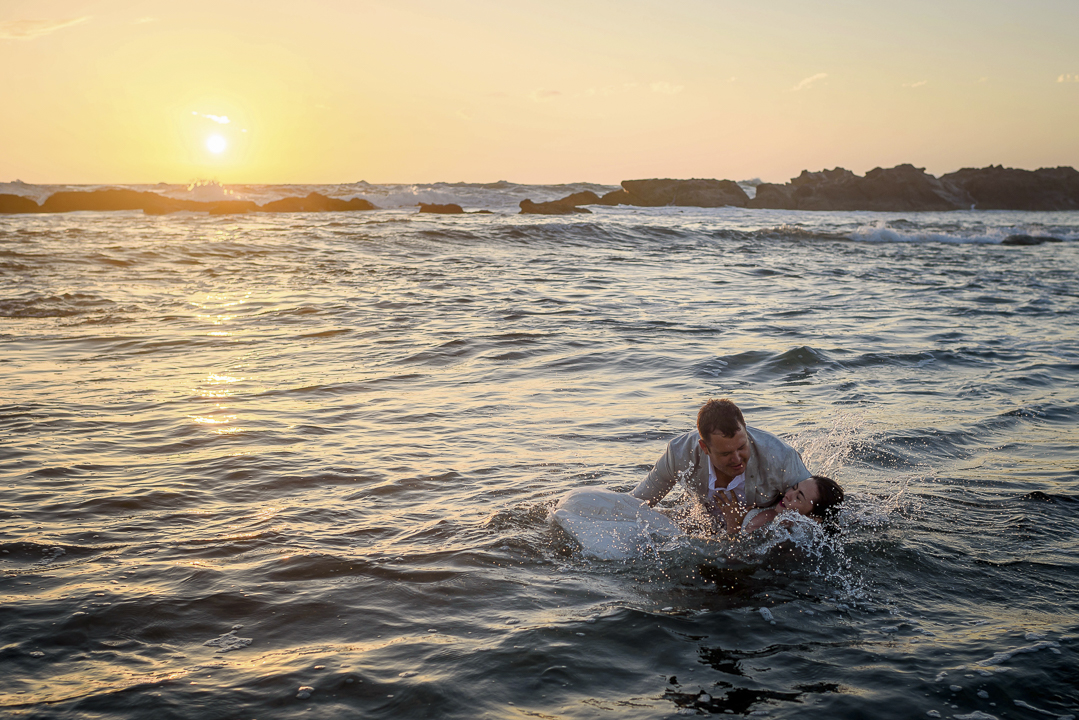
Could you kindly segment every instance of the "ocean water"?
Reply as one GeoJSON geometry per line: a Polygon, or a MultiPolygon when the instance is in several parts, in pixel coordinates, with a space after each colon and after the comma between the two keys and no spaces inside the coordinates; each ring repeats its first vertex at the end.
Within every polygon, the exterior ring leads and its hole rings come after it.
{"type": "MultiPolygon", "coordinates": [[[[0,572],[0,713],[12,718],[645,718],[722,714],[791,718],[1035,718],[1079,716],[1079,213],[962,212],[890,214],[619,207],[564,217],[514,215],[520,199],[551,200],[587,186],[468,185],[378,186],[361,183],[319,190],[370,199],[384,209],[365,213],[216,216],[127,212],[0,216],[0,572]],[[691,428],[700,402],[716,395],[736,399],[751,424],[788,438],[813,471],[833,475],[849,493],[837,531],[798,526],[733,543],[696,531],[616,563],[588,558],[547,516],[561,494],[583,486],[628,491],[645,475],[671,437],[691,428]],[[419,200],[496,210],[492,215],[419,215],[419,200]],[[1030,247],[1000,245],[1012,233],[1052,235],[1065,241],[1030,247]]],[[[169,194],[270,199],[319,187],[156,187],[169,194]]],[[[676,489],[659,509],[684,521],[688,502],[676,489]]],[[[57,188],[5,185],[39,200],[57,188]]]]}

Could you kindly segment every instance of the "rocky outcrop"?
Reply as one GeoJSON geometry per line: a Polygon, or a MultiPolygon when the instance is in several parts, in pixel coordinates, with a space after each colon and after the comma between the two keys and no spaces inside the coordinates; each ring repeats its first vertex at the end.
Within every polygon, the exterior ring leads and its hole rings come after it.
{"type": "Polygon", "coordinates": [[[1064,239],[1051,236],[1035,236],[1020,234],[1018,235],[1010,235],[1003,240],[1001,244],[1011,246],[1028,246],[1039,245],[1047,243],[1061,243],[1064,239]]]}
{"type": "Polygon", "coordinates": [[[39,205],[32,199],[17,195],[7,194],[0,194],[0,214],[23,213],[37,213],[40,209],[39,205]]]}
{"type": "Polygon", "coordinates": [[[423,203],[421,202],[417,204],[420,206],[420,213],[451,214],[463,214],[465,212],[461,206],[456,204],[445,204],[423,203]]]}
{"type": "Polygon", "coordinates": [[[363,198],[352,198],[348,200],[333,198],[314,192],[305,197],[289,197],[260,206],[252,201],[243,200],[205,201],[184,200],[167,197],[156,193],[123,189],[102,189],[90,191],[66,191],[54,193],[40,207],[30,199],[13,196],[3,196],[17,199],[0,204],[0,212],[36,212],[51,213],[81,211],[108,211],[141,210],[146,214],[157,215],[181,211],[207,212],[214,215],[257,212],[336,212],[373,210],[377,207],[363,198]],[[7,206],[28,208],[21,210],[4,210],[7,206]]]}
{"type": "Polygon", "coordinates": [[[905,164],[888,169],[876,168],[863,177],[843,168],[813,172],[806,171],[786,185],[762,184],[758,186],[755,198],[749,203],[749,207],[779,209],[849,211],[944,211],[971,207],[971,199],[961,188],[937,178],[910,164],[905,164]]]}
{"type": "MultiPolygon", "coordinates": [[[[519,203],[523,214],[566,214],[590,212],[583,205],[658,207],[741,207],[796,210],[909,212],[966,209],[991,209],[1040,211],[1079,210],[1079,171],[1070,167],[1043,168],[1032,171],[993,166],[981,169],[967,168],[937,178],[912,165],[906,164],[887,169],[877,168],[861,176],[842,168],[812,172],[806,171],[786,184],[760,183],[752,200],[740,186],[731,180],[701,179],[654,179],[622,181],[621,188],[599,196],[591,191],[582,191],[554,201],[536,203],[527,199],[519,203]]],[[[339,199],[313,192],[305,197],[288,197],[259,206],[248,200],[211,201],[180,200],[151,192],[116,188],[85,191],[56,192],[39,206],[32,198],[0,193],[0,213],[13,213],[141,210],[149,215],[186,211],[220,214],[256,212],[336,212],[376,210],[376,206],[363,198],[339,199]]],[[[419,204],[421,213],[469,214],[456,204],[419,204]]]]}
{"type": "Polygon", "coordinates": [[[601,198],[595,193],[587,190],[576,193],[570,195],[557,201],[558,203],[573,206],[599,204],[601,198]]]}
{"type": "Polygon", "coordinates": [[[313,192],[304,198],[289,197],[267,203],[258,208],[263,212],[331,212],[364,211],[376,209],[372,203],[362,198],[352,198],[348,200],[328,197],[317,192],[313,192]]]}
{"type": "Polygon", "coordinates": [[[578,206],[590,204],[600,204],[600,197],[592,191],[581,191],[557,200],[540,203],[536,203],[530,200],[525,200],[520,203],[521,214],[553,214],[590,213],[588,209],[578,206]]]}
{"type": "Polygon", "coordinates": [[[183,210],[205,210],[205,203],[172,199],[155,193],[122,189],[102,189],[91,191],[65,191],[54,193],[41,204],[40,212],[49,213],[81,211],[107,211],[140,210],[150,214],[161,214],[183,210]]]}
{"type": "Polygon", "coordinates": [[[748,207],[755,208],[780,209],[794,210],[798,208],[797,201],[793,198],[794,188],[791,184],[781,185],[770,183],[763,183],[757,186],[755,197],[749,201],[748,207]]]}
{"type": "Polygon", "coordinates": [[[925,172],[925,168],[917,168],[910,164],[904,164],[888,169],[877,168],[868,172],[862,183],[872,209],[900,212],[914,210],[936,211],[956,209],[969,209],[972,199],[960,188],[925,172]]]}
{"type": "Polygon", "coordinates": [[[609,193],[603,197],[604,204],[624,204],[645,207],[677,206],[688,207],[718,207],[727,206],[746,207],[749,199],[744,190],[735,182],[728,180],[702,179],[677,180],[667,179],[649,179],[647,180],[626,180],[621,183],[624,194],[609,193]]]}
{"type": "Polygon", "coordinates": [[[632,204],[629,194],[625,189],[619,189],[606,193],[600,198],[596,204],[611,206],[615,206],[624,204],[628,205],[632,204]]]}
{"type": "Polygon", "coordinates": [[[563,215],[577,213],[592,213],[588,209],[564,202],[564,200],[558,200],[539,203],[535,203],[529,199],[525,199],[520,202],[521,214],[563,215]]]}
{"type": "Polygon", "coordinates": [[[963,190],[971,199],[975,209],[1025,210],[1036,211],[1071,210],[1079,209],[1079,171],[1069,167],[1043,168],[1032,171],[1002,167],[998,165],[980,169],[967,168],[942,176],[941,180],[950,183],[963,190]]]}

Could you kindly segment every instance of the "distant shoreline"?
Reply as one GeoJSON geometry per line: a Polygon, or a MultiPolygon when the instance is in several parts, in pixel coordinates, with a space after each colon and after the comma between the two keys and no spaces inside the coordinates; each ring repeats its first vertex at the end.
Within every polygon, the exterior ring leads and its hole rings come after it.
{"type": "MultiPolygon", "coordinates": [[[[724,179],[666,179],[624,180],[620,188],[600,195],[589,189],[547,202],[519,201],[522,214],[588,213],[587,206],[682,207],[891,212],[973,210],[1079,211],[1079,171],[1069,167],[1022,170],[997,166],[964,169],[936,177],[907,163],[889,169],[876,168],[861,176],[842,168],[814,172],[806,171],[786,184],[731,181],[724,179]],[[748,195],[743,186],[755,188],[754,198],[748,195]]],[[[250,200],[236,199],[222,186],[216,186],[220,197],[209,199],[180,199],[149,190],[109,186],[88,190],[65,190],[53,193],[40,203],[20,193],[0,193],[0,214],[23,214],[139,210],[151,215],[186,211],[216,214],[367,211],[381,209],[355,189],[355,185],[379,188],[369,183],[352,183],[346,197],[335,197],[315,191],[305,196],[289,196],[260,204],[250,200]]],[[[497,189],[510,188],[555,188],[561,185],[527,186],[502,181],[495,183],[445,183],[448,187],[497,189]]],[[[418,202],[422,212],[464,213],[457,203],[433,204],[418,202]]],[[[602,184],[574,183],[602,189],[602,184]]],[[[258,187],[293,187],[290,183],[258,187]]],[[[17,182],[5,185],[41,187],[17,182]]],[[[332,189],[336,185],[305,185],[332,189]]]]}

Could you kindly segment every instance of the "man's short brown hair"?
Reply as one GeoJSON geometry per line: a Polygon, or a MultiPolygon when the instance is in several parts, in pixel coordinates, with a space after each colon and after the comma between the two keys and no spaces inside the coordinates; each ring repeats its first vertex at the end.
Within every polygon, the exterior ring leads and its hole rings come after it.
{"type": "Polygon", "coordinates": [[[742,413],[732,400],[725,399],[710,399],[700,408],[697,418],[697,428],[701,438],[706,444],[710,442],[711,436],[717,432],[728,438],[732,437],[740,430],[746,427],[742,413]]]}

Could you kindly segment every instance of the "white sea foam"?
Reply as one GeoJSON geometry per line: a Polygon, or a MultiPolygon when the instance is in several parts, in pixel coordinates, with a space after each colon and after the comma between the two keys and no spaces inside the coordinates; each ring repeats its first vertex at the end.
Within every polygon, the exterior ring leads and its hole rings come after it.
{"type": "Polygon", "coordinates": [[[999,244],[1010,235],[1054,236],[1064,240],[1077,240],[1073,231],[1057,232],[1048,230],[1042,225],[1035,223],[1019,225],[991,225],[980,221],[977,215],[968,218],[970,223],[947,223],[945,227],[923,220],[921,215],[916,215],[920,222],[884,217],[879,217],[858,227],[849,233],[849,239],[862,242],[887,243],[999,244]]]}
{"type": "Polygon", "coordinates": [[[236,629],[234,629],[216,638],[207,641],[202,644],[205,646],[216,647],[219,649],[215,652],[223,653],[241,649],[251,644],[254,639],[239,637],[236,634],[236,629]]]}
{"type": "Polygon", "coordinates": [[[1036,652],[1048,648],[1059,648],[1059,643],[1052,641],[1042,641],[1029,646],[1020,647],[1015,649],[999,653],[982,662],[983,665],[997,665],[1007,661],[1017,655],[1036,652]]]}
{"type": "Polygon", "coordinates": [[[1007,232],[982,235],[974,234],[954,234],[929,230],[902,230],[888,227],[887,220],[879,219],[870,224],[858,228],[849,235],[851,240],[878,243],[937,243],[966,244],[970,243],[991,244],[1000,243],[1007,235],[1015,233],[1007,232]]]}
{"type": "Polygon", "coordinates": [[[1012,702],[1018,707],[1031,710],[1047,716],[1059,718],[1061,720],[1074,720],[1075,715],[1069,714],[1058,714],[1032,705],[1022,700],[1017,699],[1012,702]]]}
{"type": "Polygon", "coordinates": [[[37,564],[43,566],[52,564],[57,559],[66,553],[63,547],[55,546],[44,549],[45,555],[37,564]]]}

